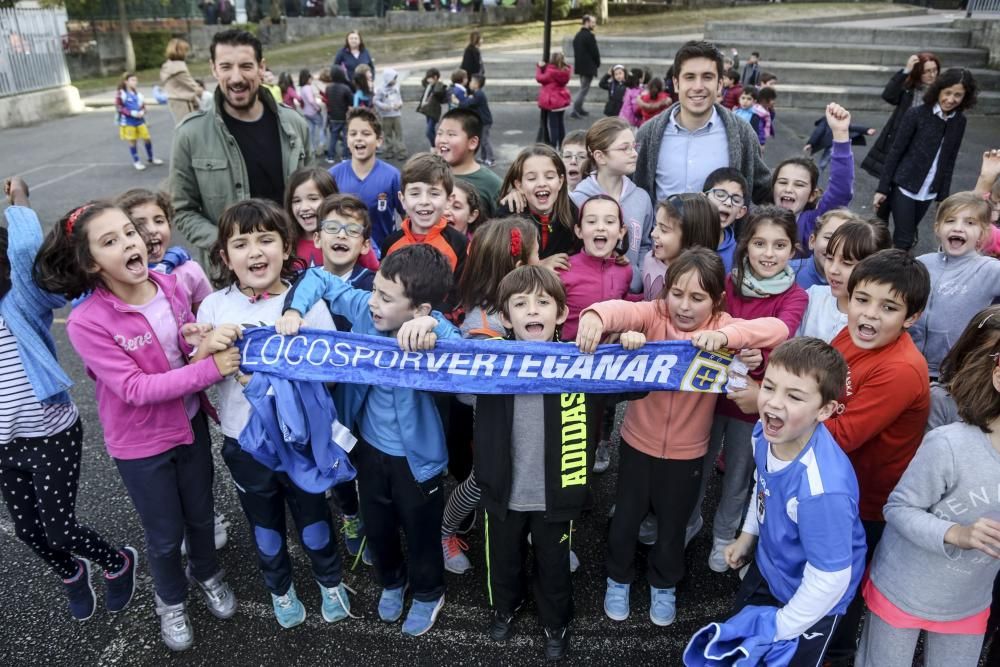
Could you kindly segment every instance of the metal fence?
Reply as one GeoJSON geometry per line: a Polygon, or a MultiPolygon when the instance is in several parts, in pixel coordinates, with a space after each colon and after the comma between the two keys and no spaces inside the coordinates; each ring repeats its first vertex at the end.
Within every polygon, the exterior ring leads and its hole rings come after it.
{"type": "Polygon", "coordinates": [[[64,25],[65,15],[48,9],[0,9],[0,97],[67,85],[70,79],[63,53],[61,36],[65,31],[64,25]]]}
{"type": "Polygon", "coordinates": [[[966,17],[971,17],[975,14],[1000,14],[1000,0],[968,0],[966,17]]]}

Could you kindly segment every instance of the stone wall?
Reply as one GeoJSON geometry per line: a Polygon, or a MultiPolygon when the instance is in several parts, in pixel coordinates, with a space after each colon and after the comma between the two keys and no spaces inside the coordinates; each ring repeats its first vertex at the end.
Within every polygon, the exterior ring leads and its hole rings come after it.
{"type": "Polygon", "coordinates": [[[71,85],[0,98],[0,129],[30,125],[47,120],[82,112],[84,108],[77,89],[71,85]]]}
{"type": "Polygon", "coordinates": [[[973,47],[989,50],[989,67],[1000,70],[1000,20],[983,18],[972,18],[953,21],[952,27],[970,31],[972,44],[973,47]]]}

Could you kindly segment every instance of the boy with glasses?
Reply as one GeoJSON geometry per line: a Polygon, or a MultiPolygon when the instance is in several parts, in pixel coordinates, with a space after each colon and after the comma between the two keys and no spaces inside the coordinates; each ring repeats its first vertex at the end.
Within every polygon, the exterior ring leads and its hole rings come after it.
{"type": "Polygon", "coordinates": [[[703,191],[719,212],[721,229],[717,251],[723,261],[727,275],[731,270],[739,232],[739,224],[747,214],[747,183],[740,171],[730,167],[724,167],[712,171],[705,180],[703,191]]]}

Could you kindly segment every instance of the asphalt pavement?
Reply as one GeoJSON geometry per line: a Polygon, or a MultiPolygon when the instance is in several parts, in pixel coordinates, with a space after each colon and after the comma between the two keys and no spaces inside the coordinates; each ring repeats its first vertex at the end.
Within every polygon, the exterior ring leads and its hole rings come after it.
{"type": "MultiPolygon", "coordinates": [[[[497,645],[487,638],[488,611],[483,540],[477,529],[467,539],[474,570],[465,576],[447,575],[447,602],[434,630],[419,639],[403,637],[399,626],[379,623],[376,610],[379,588],[368,567],[345,571],[345,582],[353,588],[352,608],[361,617],[330,626],[321,620],[319,592],[310,580],[307,558],[293,545],[296,587],[309,612],[306,623],[292,630],[282,630],[272,616],[268,595],[258,575],[250,537],[226,468],[216,455],[216,507],[232,521],[229,545],[219,554],[241,606],[235,618],[218,621],[191,595],[190,605],[196,640],[192,650],[173,656],[160,642],[147,567],[142,564],[140,589],[129,610],[114,617],[102,609],[83,624],[70,619],[58,578],[15,536],[6,513],[0,512],[0,590],[5,591],[3,621],[0,625],[0,664],[7,666],[210,664],[252,665],[311,664],[534,664],[542,661],[541,634],[531,604],[519,615],[514,639],[497,645]]],[[[711,541],[710,529],[704,529],[688,549],[688,575],[678,588],[678,619],[671,627],[659,628],[649,623],[644,551],[640,551],[637,581],[633,588],[631,618],[619,624],[608,620],[602,610],[605,577],[603,563],[607,514],[615,491],[617,456],[610,471],[596,479],[594,511],[578,523],[573,545],[584,565],[574,576],[576,612],[568,664],[678,665],[687,639],[702,625],[724,617],[738,583],[735,573],[715,574],[706,567],[711,541]]],[[[47,227],[70,209],[91,198],[110,197],[132,187],[166,187],[167,166],[137,172],[131,167],[127,147],[118,140],[113,111],[105,109],[0,134],[0,177],[22,174],[31,187],[32,203],[47,227]]],[[[127,494],[103,446],[91,382],[68,343],[62,319],[53,326],[61,362],[76,382],[72,391],[87,431],[77,515],[112,541],[142,546],[142,533],[127,494]]],[[[521,147],[534,140],[539,110],[530,104],[494,104],[494,136],[500,175],[521,147]]],[[[974,185],[982,151],[997,141],[995,119],[971,117],[955,174],[953,191],[974,185]]],[[[776,138],[768,145],[764,158],[773,165],[785,157],[798,154],[820,113],[779,109],[776,138]]],[[[168,159],[173,121],[165,108],[153,106],[148,117],[158,157],[168,159]]],[[[409,110],[404,116],[404,131],[410,151],[425,150],[423,117],[409,110]]],[[[855,187],[855,211],[869,215],[875,182],[858,168],[855,187]]],[[[922,226],[920,253],[931,249],[930,213],[922,226]]],[[[853,121],[881,128],[886,116],[861,115],[853,121]]],[[[569,130],[585,127],[585,122],[569,120],[569,130]]],[[[854,149],[858,165],[866,149],[854,149]]],[[[706,503],[707,523],[715,502],[706,503]]],[[[222,439],[215,431],[217,449],[222,439]]]]}

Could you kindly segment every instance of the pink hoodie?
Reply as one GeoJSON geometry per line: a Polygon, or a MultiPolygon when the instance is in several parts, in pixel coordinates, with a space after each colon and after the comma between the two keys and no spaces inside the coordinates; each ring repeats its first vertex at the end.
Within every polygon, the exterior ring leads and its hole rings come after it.
{"type": "Polygon", "coordinates": [[[583,310],[599,302],[623,299],[628,293],[633,273],[631,265],[618,265],[613,257],[605,259],[595,258],[582,251],[569,257],[570,269],[557,272],[566,289],[567,304],[569,315],[562,327],[562,340],[573,341],[576,336],[580,315],[583,310]]]}
{"type": "MultiPolygon", "coordinates": [[[[193,443],[193,434],[184,404],[184,397],[202,390],[223,379],[212,357],[172,370],[154,331],[144,316],[100,286],[93,294],[71,312],[67,322],[67,332],[72,344],[84,362],[88,375],[96,381],[95,394],[108,452],[114,458],[127,460],[151,457],[178,446],[193,443]]],[[[195,320],[189,309],[190,297],[174,276],[149,271],[149,279],[158,284],[170,304],[176,320],[181,351],[191,351],[179,333],[181,325],[195,320]]],[[[214,411],[202,392],[200,396],[202,409],[214,417],[214,411]]]]}

